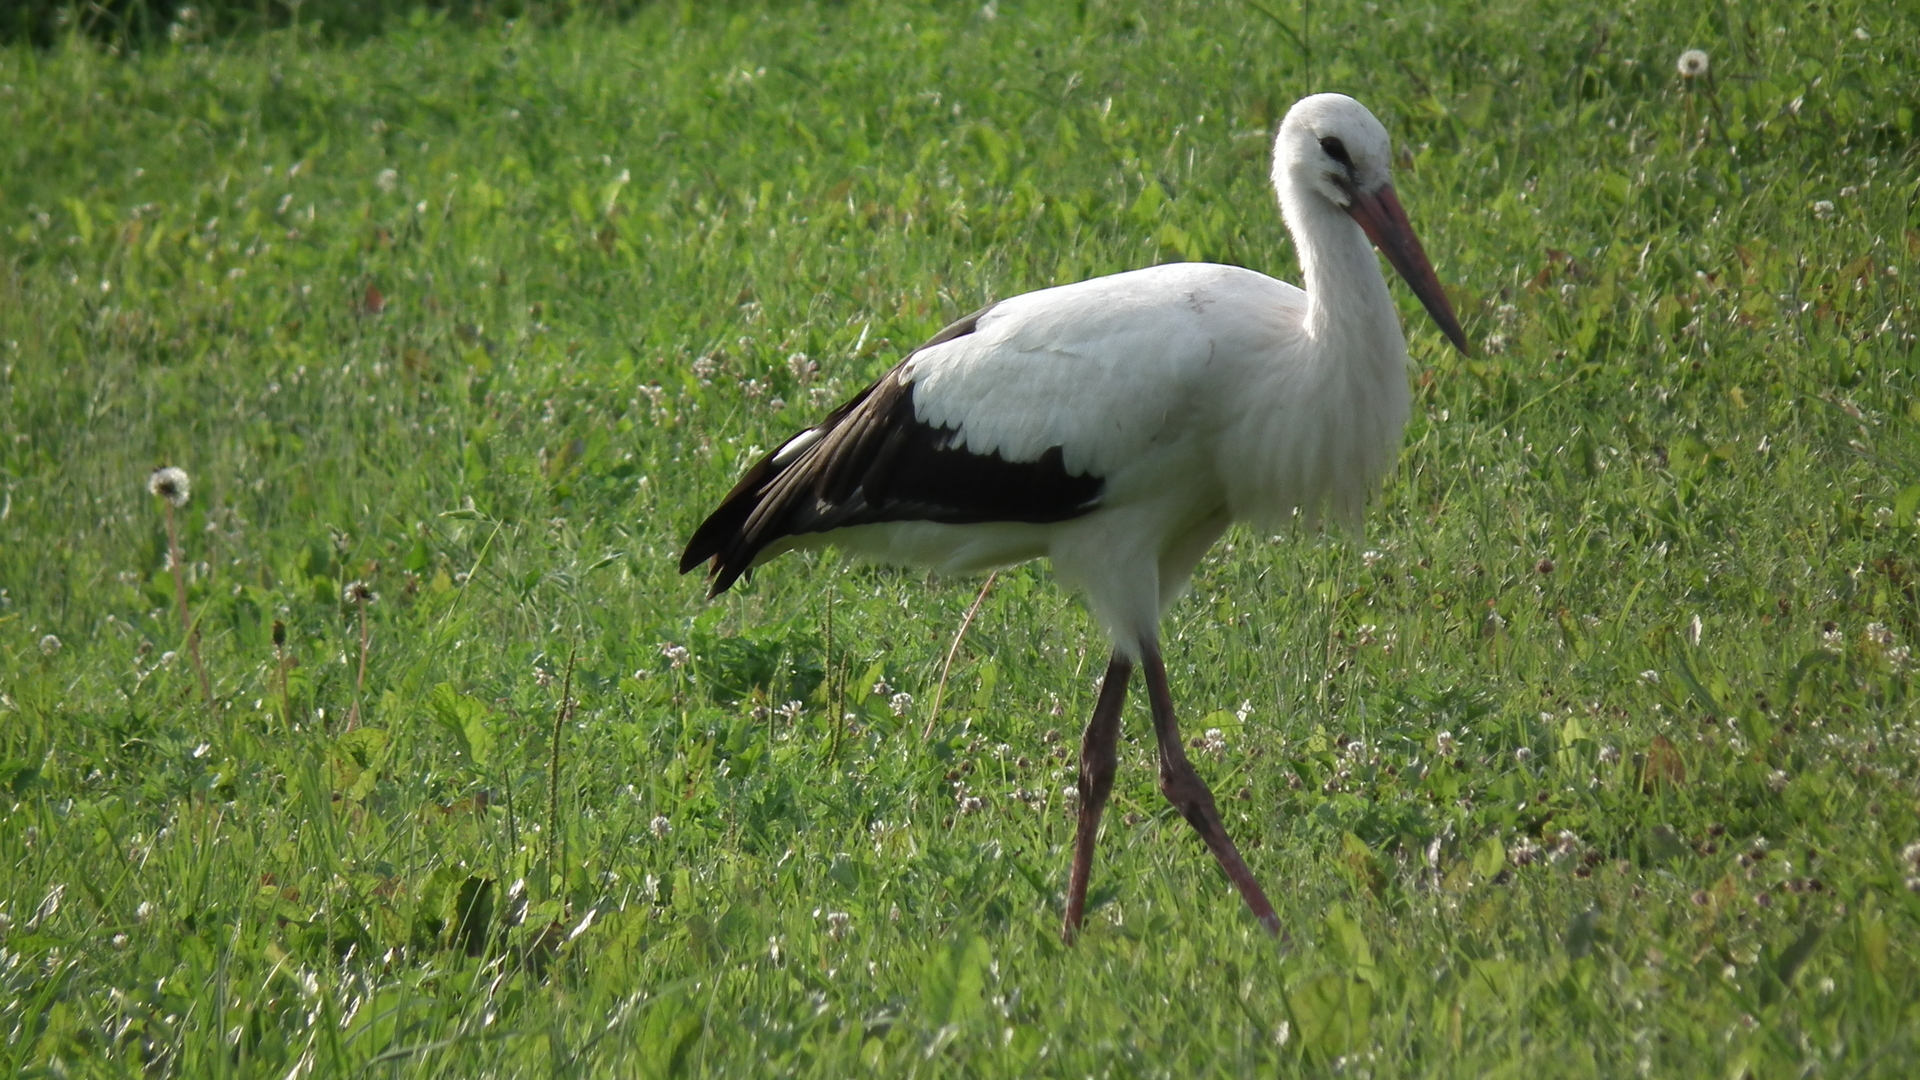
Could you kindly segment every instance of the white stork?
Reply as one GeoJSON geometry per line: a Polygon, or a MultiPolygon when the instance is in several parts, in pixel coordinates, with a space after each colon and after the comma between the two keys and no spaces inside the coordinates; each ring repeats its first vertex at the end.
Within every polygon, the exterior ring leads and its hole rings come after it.
{"type": "Polygon", "coordinates": [[[1157,640],[1159,618],[1186,587],[1199,560],[1232,521],[1317,523],[1324,514],[1357,528],[1366,502],[1397,456],[1410,407],[1406,339],[1372,247],[1377,245],[1454,345],[1466,353],[1467,341],[1391,185],[1389,134],[1364,106],[1344,95],[1319,93],[1293,105],[1276,136],[1272,179],[1305,276],[1305,291],[1246,268],[1200,263],[1162,265],[1033,292],[991,304],[944,329],[867,389],[756,463],[690,538],[680,571],[708,563],[715,596],[756,565],[788,550],[829,545],[876,560],[966,574],[1047,556],[1061,579],[1081,592],[1114,649],[1080,750],[1078,827],[1062,934],[1071,941],[1081,924],[1099,821],[1116,772],[1118,726],[1133,666],[1143,666],[1159,753],[1159,788],[1200,835],[1260,922],[1277,935],[1279,919],[1222,826],[1212,794],[1185,756],[1157,640]]]}

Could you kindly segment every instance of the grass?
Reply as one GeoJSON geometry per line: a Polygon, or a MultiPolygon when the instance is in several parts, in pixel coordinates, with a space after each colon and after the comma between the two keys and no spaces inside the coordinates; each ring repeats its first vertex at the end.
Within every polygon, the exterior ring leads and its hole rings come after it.
{"type": "Polygon", "coordinates": [[[1910,1076],[1920,1050],[1920,746],[1911,649],[1920,635],[1916,17],[1891,4],[1369,6],[1242,4],[855,3],[651,6],[627,22],[454,28],[424,17],[351,47],[288,32],[111,57],[83,44],[0,55],[0,863],[0,1063],[16,1075],[814,1075],[1910,1076]],[[1418,390],[1407,449],[1360,541],[1231,532],[1167,624],[1167,653],[1189,733],[1221,732],[1197,758],[1293,937],[1276,950],[1154,788],[1143,704],[1132,707],[1086,936],[1059,945],[1074,744],[1105,644],[1042,565],[1002,573],[959,649],[931,737],[920,737],[943,660],[977,584],[789,555],[715,605],[672,569],[680,542],[750,457],[853,391],[949,318],[997,296],[1173,258],[1210,258],[1296,276],[1264,178],[1271,126],[1309,87],[1359,95],[1403,146],[1398,188],[1481,353],[1456,359],[1403,291],[1418,390]],[[147,474],[162,463],[191,473],[177,568],[147,474]],[[1711,53],[1710,76],[1686,83],[1673,65],[1688,46],[1711,53]]]}

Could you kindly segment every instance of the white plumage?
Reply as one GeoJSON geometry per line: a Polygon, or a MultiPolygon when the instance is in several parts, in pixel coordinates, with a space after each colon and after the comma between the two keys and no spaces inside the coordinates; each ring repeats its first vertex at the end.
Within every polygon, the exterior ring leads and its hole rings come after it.
{"type": "Polygon", "coordinates": [[[1083,594],[1115,647],[1107,682],[1082,749],[1082,827],[1069,894],[1067,935],[1078,927],[1095,831],[1112,772],[1111,745],[1132,664],[1144,661],[1161,745],[1163,788],[1195,825],[1265,924],[1278,928],[1270,907],[1221,829],[1210,797],[1181,752],[1157,647],[1157,624],[1207,550],[1232,521],[1317,523],[1323,514],[1353,528],[1398,451],[1409,408],[1406,344],[1370,236],[1461,350],[1465,339],[1389,184],[1389,140],[1380,122],[1351,98],[1323,93],[1290,109],[1276,142],[1273,182],[1302,262],[1306,291],[1248,269],[1211,264],[1164,265],[1015,296],[956,323],[818,426],[795,436],[753,468],[689,542],[682,569],[710,561],[717,593],[755,564],[794,547],[831,544],[864,557],[961,573],[1048,556],[1061,580],[1083,594]]]}

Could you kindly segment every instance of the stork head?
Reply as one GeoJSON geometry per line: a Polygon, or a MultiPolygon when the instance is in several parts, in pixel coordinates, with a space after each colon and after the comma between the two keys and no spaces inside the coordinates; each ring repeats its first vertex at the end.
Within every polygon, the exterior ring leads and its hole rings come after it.
{"type": "Polygon", "coordinates": [[[1276,141],[1273,178],[1277,189],[1307,199],[1320,199],[1350,216],[1412,289],[1435,322],[1462,354],[1470,352],[1463,332],[1392,186],[1390,173],[1391,143],[1385,127],[1359,102],[1342,94],[1324,93],[1302,98],[1287,112],[1276,141]]]}

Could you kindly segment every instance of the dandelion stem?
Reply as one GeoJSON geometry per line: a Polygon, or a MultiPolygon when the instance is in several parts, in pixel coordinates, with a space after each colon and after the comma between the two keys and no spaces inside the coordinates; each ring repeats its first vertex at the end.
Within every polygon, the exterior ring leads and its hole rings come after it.
{"type": "Polygon", "coordinates": [[[963,639],[972,622],[982,606],[997,577],[997,570],[989,574],[971,607],[966,614],[956,633],[944,660],[933,703],[927,722],[922,734],[923,739],[930,737],[940,712],[951,667],[963,639]]]}
{"type": "Polygon", "coordinates": [[[833,650],[833,610],[835,587],[837,576],[830,574],[825,605],[825,642],[826,690],[827,706],[831,711],[832,730],[828,758],[829,763],[835,759],[840,741],[843,711],[839,696],[836,691],[836,669],[833,650]]]}
{"type": "Polygon", "coordinates": [[[212,710],[214,703],[209,679],[200,655],[198,626],[190,616],[183,552],[180,545],[172,500],[164,497],[162,503],[169,540],[169,562],[175,588],[175,594],[185,647],[201,688],[207,707],[212,710]]]}
{"type": "Polygon", "coordinates": [[[273,637],[280,694],[282,701],[282,721],[287,730],[291,731],[293,722],[290,696],[289,677],[290,669],[293,665],[291,655],[286,647],[286,632],[284,623],[277,619],[273,625],[273,637]]]}
{"type": "Polygon", "coordinates": [[[351,731],[358,727],[369,651],[369,631],[367,619],[367,598],[362,596],[357,599],[359,622],[359,662],[356,680],[354,699],[346,726],[346,730],[351,731]]]}
{"type": "Polygon", "coordinates": [[[558,824],[558,807],[563,729],[572,705],[570,691],[577,650],[577,646],[570,646],[568,660],[563,679],[563,691],[555,713],[550,752],[550,758],[547,823],[549,880],[556,874],[564,874],[564,840],[558,824]]]}

